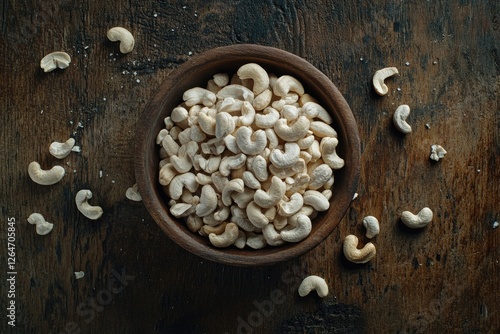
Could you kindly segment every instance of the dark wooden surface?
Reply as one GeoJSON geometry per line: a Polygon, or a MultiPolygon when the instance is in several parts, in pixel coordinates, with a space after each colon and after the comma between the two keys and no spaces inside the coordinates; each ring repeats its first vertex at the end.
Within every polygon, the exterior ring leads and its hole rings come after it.
{"type": "MultiPolygon", "coordinates": [[[[0,332],[41,333],[233,333],[239,332],[269,333],[492,333],[500,331],[500,228],[494,229],[492,224],[500,219],[500,116],[498,98],[500,83],[500,7],[496,1],[372,1],[368,2],[298,1],[133,1],[5,0],[1,6],[0,72],[1,112],[1,275],[7,277],[7,219],[16,219],[16,330],[9,329],[3,314],[0,332]],[[237,43],[255,43],[277,47],[301,56],[325,73],[344,95],[357,119],[362,142],[362,168],[357,197],[344,219],[325,242],[302,257],[278,265],[256,268],[239,268],[210,263],[184,251],[164,235],[141,204],[125,199],[125,190],[134,183],[134,127],[149,98],[171,71],[195,54],[214,47],[237,43]],[[48,154],[48,144],[73,136],[83,150],[62,160],[68,175],[55,186],[38,186],[26,175],[29,162],[37,159],[45,168],[59,162],[48,154]],[[346,263],[341,251],[342,238],[351,233],[363,237],[362,218],[367,215],[379,217],[382,233],[375,239],[377,258],[365,266],[346,263]],[[402,210],[416,211],[427,205],[436,213],[433,222],[422,231],[407,231],[397,219],[402,210]],[[297,282],[310,273],[320,275],[329,283],[330,294],[325,300],[313,295],[301,299],[296,292],[297,282]],[[99,221],[89,221],[75,209],[74,196],[82,187],[94,191],[92,203],[101,205],[105,213],[99,221]],[[106,29],[117,25],[129,28],[137,39],[133,53],[120,56],[117,45],[106,40],[106,29]],[[45,74],[39,67],[40,58],[51,51],[67,51],[73,58],[70,68],[45,74]],[[382,98],[375,95],[370,83],[374,71],[387,66],[397,66],[401,74],[388,81],[390,93],[382,98]],[[391,115],[399,104],[410,104],[412,134],[403,136],[393,128],[391,115]],[[25,219],[33,212],[40,212],[55,226],[51,234],[39,237],[25,219]],[[431,144],[441,144],[449,153],[437,164],[428,159],[431,144]],[[73,271],[85,271],[85,277],[75,281],[73,271]],[[123,284],[115,277],[127,275],[123,284]]],[[[5,314],[8,300],[4,278],[0,306],[5,314]]]]}

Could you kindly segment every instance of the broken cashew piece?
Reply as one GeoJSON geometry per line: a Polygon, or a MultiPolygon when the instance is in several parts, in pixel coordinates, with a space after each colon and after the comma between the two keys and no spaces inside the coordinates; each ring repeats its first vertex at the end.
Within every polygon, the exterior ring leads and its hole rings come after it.
{"type": "Polygon", "coordinates": [[[299,296],[303,297],[308,295],[311,291],[315,290],[319,297],[323,298],[327,296],[329,291],[328,286],[325,280],[321,277],[315,275],[311,275],[303,279],[298,289],[299,296]]]}
{"type": "Polygon", "coordinates": [[[432,145],[431,148],[431,152],[430,159],[437,161],[438,161],[442,158],[444,158],[444,157],[447,152],[442,146],[438,145],[432,145]]]}
{"type": "Polygon", "coordinates": [[[363,220],[363,225],[366,229],[366,237],[370,239],[374,237],[379,234],[380,229],[379,227],[379,223],[376,217],[372,216],[366,216],[363,220]]]}
{"type": "Polygon", "coordinates": [[[103,212],[102,208],[99,206],[93,206],[88,203],[88,200],[92,198],[92,191],[84,189],[77,192],[75,199],[75,202],[79,211],[86,217],[93,220],[97,220],[102,216],[103,212]]]}
{"type": "Polygon", "coordinates": [[[52,185],[60,181],[64,177],[65,173],[65,169],[60,166],[55,166],[48,170],[42,170],[40,164],[34,161],[29,164],[28,169],[28,173],[31,179],[36,183],[42,185],[52,185]]]}
{"type": "Polygon", "coordinates": [[[395,126],[398,130],[404,134],[407,134],[413,131],[411,127],[406,121],[406,119],[410,113],[410,107],[407,105],[400,105],[396,110],[394,113],[393,118],[393,122],[395,126]]]}
{"type": "Polygon", "coordinates": [[[376,253],[376,249],[374,244],[370,242],[366,244],[363,248],[359,249],[357,248],[358,242],[358,238],[354,235],[348,235],[345,239],[343,245],[343,251],[346,258],[351,262],[360,264],[368,262],[375,257],[376,253]]]}
{"type": "Polygon", "coordinates": [[[142,201],[142,198],[138,191],[138,187],[136,182],[132,187],[130,187],[126,190],[126,194],[125,194],[128,199],[134,201],[142,201]]]}
{"type": "Polygon", "coordinates": [[[376,71],[375,73],[372,80],[373,86],[377,94],[381,96],[386,95],[388,92],[388,87],[384,84],[385,79],[399,73],[397,68],[395,67],[389,67],[376,71]]]}
{"type": "Polygon", "coordinates": [[[44,71],[45,72],[50,72],[57,68],[62,69],[64,69],[68,67],[71,61],[71,57],[65,52],[59,51],[55,52],[53,52],[48,54],[42,58],[40,62],[40,66],[44,71]]]}
{"type": "Polygon", "coordinates": [[[53,228],[53,224],[46,221],[42,215],[38,213],[32,213],[27,219],[30,224],[32,224],[36,225],[36,233],[40,235],[46,235],[51,232],[53,228]]]}
{"type": "Polygon", "coordinates": [[[109,40],[114,42],[116,41],[120,41],[120,52],[124,54],[131,52],[133,50],[135,42],[133,35],[126,29],[122,27],[113,27],[107,31],[107,36],[109,40]]]}
{"type": "Polygon", "coordinates": [[[82,271],[78,271],[80,272],[74,272],[75,279],[80,279],[84,277],[84,272],[82,271]]]}
{"type": "Polygon", "coordinates": [[[55,157],[59,159],[62,159],[69,155],[73,149],[75,144],[75,139],[73,138],[69,138],[66,142],[62,143],[56,141],[51,143],[49,147],[49,152],[55,157]]]}
{"type": "Polygon", "coordinates": [[[432,220],[433,214],[432,210],[425,206],[419,213],[415,215],[409,211],[403,211],[401,215],[401,220],[407,227],[415,229],[418,228],[422,228],[429,224],[432,220]]]}

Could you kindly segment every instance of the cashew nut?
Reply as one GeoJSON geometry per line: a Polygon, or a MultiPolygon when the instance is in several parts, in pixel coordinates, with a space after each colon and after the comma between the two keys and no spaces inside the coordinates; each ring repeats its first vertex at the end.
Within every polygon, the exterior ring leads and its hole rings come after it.
{"type": "Polygon", "coordinates": [[[315,210],[320,211],[326,211],[330,207],[330,203],[328,199],[321,193],[315,190],[308,190],[304,192],[303,197],[303,201],[305,205],[309,205],[313,207],[315,210]]]}
{"type": "Polygon", "coordinates": [[[388,87],[385,85],[384,80],[389,77],[399,73],[397,68],[395,67],[388,67],[380,70],[377,70],[374,75],[372,80],[373,86],[377,94],[381,95],[382,96],[387,94],[388,92],[388,87]]]}
{"type": "Polygon", "coordinates": [[[262,92],[269,87],[269,77],[267,73],[260,65],[253,63],[249,63],[242,66],[238,69],[237,74],[240,79],[253,79],[253,94],[258,95],[262,92]]]}
{"type": "Polygon", "coordinates": [[[272,91],[269,89],[267,89],[255,97],[252,103],[252,105],[257,111],[263,110],[267,107],[268,107],[271,102],[273,95],[272,91]]]}
{"type": "Polygon", "coordinates": [[[411,126],[405,121],[410,113],[410,107],[407,105],[400,105],[396,110],[394,113],[393,118],[393,122],[395,126],[398,130],[404,134],[409,134],[412,130],[411,126]]]}
{"type": "Polygon", "coordinates": [[[291,91],[295,92],[299,95],[304,95],[304,88],[302,84],[295,78],[289,75],[283,75],[277,79],[274,85],[273,89],[274,95],[283,97],[291,91]]]}
{"type": "Polygon", "coordinates": [[[169,192],[171,199],[178,200],[182,194],[184,187],[188,189],[189,191],[194,192],[198,189],[198,184],[195,174],[188,172],[189,173],[180,174],[173,177],[169,185],[169,192]]]}
{"type": "Polygon", "coordinates": [[[280,119],[280,115],[278,111],[275,109],[271,107],[267,107],[261,112],[263,113],[257,113],[255,116],[255,122],[256,126],[262,129],[272,128],[278,119],[280,119]]]}
{"type": "Polygon", "coordinates": [[[254,200],[247,205],[246,209],[246,213],[249,220],[254,226],[258,228],[262,228],[267,225],[269,224],[269,220],[267,216],[261,211],[262,209],[254,200]]]}
{"type": "Polygon", "coordinates": [[[274,126],[274,130],[279,137],[285,141],[292,142],[297,141],[305,136],[309,130],[310,122],[306,116],[300,116],[292,125],[288,125],[288,121],[285,119],[281,119],[277,120],[274,126]]]}
{"type": "Polygon", "coordinates": [[[239,234],[239,230],[237,225],[233,223],[228,223],[225,227],[223,234],[217,235],[214,233],[210,233],[209,235],[209,239],[213,246],[220,247],[220,248],[225,247],[227,247],[233,244],[237,239],[239,234]]]}
{"type": "Polygon", "coordinates": [[[133,201],[142,201],[142,198],[138,191],[138,187],[136,182],[132,187],[130,187],[127,189],[125,194],[127,198],[133,201]]]}
{"type": "Polygon", "coordinates": [[[85,189],[82,190],[78,191],[75,197],[75,202],[78,209],[84,216],[90,219],[95,220],[99,219],[102,216],[103,212],[102,208],[99,206],[91,206],[87,201],[92,198],[92,191],[85,189]]]}
{"type": "Polygon", "coordinates": [[[321,105],[316,102],[307,102],[302,105],[302,109],[301,109],[303,114],[310,119],[317,118],[324,122],[328,124],[331,124],[333,120],[329,113],[321,105]]]}
{"type": "Polygon", "coordinates": [[[293,216],[295,214],[302,208],[304,204],[304,200],[302,195],[299,193],[293,193],[290,198],[289,201],[285,201],[281,200],[278,205],[278,213],[280,216],[287,217],[293,216]]]}
{"type": "Polygon", "coordinates": [[[407,227],[415,229],[419,228],[423,228],[431,222],[433,218],[433,214],[432,210],[425,206],[419,213],[415,215],[409,211],[403,211],[401,215],[401,220],[407,227]]]}
{"type": "Polygon", "coordinates": [[[224,186],[221,197],[224,204],[224,205],[229,206],[231,205],[233,200],[231,196],[233,192],[235,192],[240,193],[244,191],[244,183],[242,179],[233,179],[235,180],[231,180],[224,186]]]}
{"type": "Polygon", "coordinates": [[[256,190],[254,197],[254,200],[256,204],[263,208],[269,208],[277,204],[282,198],[286,191],[286,185],[279,177],[273,176],[271,182],[271,186],[267,192],[260,189],[256,190]]]}
{"type": "MultiPolygon", "coordinates": [[[[215,103],[216,99],[216,95],[212,92],[206,89],[199,87],[194,87],[184,92],[183,97],[182,97],[186,105],[186,106],[190,107],[200,103],[207,107],[211,107],[215,103]]],[[[202,114],[200,113],[199,117],[202,114]]]]}
{"type": "Polygon", "coordinates": [[[75,139],[73,138],[69,138],[66,142],[62,143],[56,141],[51,143],[49,147],[49,152],[55,157],[59,159],[63,159],[64,158],[71,153],[72,150],[75,144],[75,139]]]}
{"type": "Polygon", "coordinates": [[[220,173],[224,176],[229,176],[231,170],[237,169],[241,167],[245,164],[246,160],[246,155],[241,153],[238,154],[233,156],[224,157],[221,161],[219,167],[220,173]]]}
{"type": "Polygon", "coordinates": [[[40,235],[46,235],[51,232],[53,228],[53,224],[46,221],[45,220],[45,219],[41,214],[37,213],[32,213],[27,219],[30,224],[32,224],[36,225],[36,233],[40,235]]]}
{"type": "Polygon", "coordinates": [[[224,99],[229,97],[242,101],[247,101],[252,102],[254,99],[254,93],[249,89],[242,85],[236,84],[231,84],[224,87],[216,94],[216,98],[223,100],[224,99]]]}
{"type": "Polygon", "coordinates": [[[45,72],[50,72],[57,68],[62,69],[64,69],[68,67],[71,61],[71,58],[67,53],[58,51],[59,52],[54,52],[47,54],[49,55],[44,56],[40,62],[40,66],[44,71],[45,72]]]}
{"type": "Polygon", "coordinates": [[[248,155],[255,155],[261,153],[264,149],[266,147],[267,141],[266,133],[262,130],[258,130],[253,132],[251,128],[246,126],[242,126],[238,128],[235,134],[236,142],[238,146],[242,152],[248,155]]]}
{"type": "Polygon", "coordinates": [[[289,230],[280,230],[280,234],[283,240],[289,242],[298,242],[306,238],[311,232],[312,226],[310,218],[307,215],[301,214],[297,216],[296,225],[295,227],[289,230]]]}
{"type": "Polygon", "coordinates": [[[344,160],[338,156],[336,152],[336,148],[338,144],[338,139],[331,137],[326,137],[321,139],[320,147],[321,155],[324,162],[329,166],[334,169],[341,169],[344,165],[344,160]]]}
{"type": "Polygon", "coordinates": [[[370,242],[366,244],[363,248],[359,249],[357,248],[358,244],[358,238],[354,235],[348,235],[345,239],[343,245],[343,251],[346,258],[351,262],[360,264],[361,263],[365,263],[369,261],[375,257],[376,253],[376,249],[374,244],[370,242]]]}
{"type": "Polygon", "coordinates": [[[379,227],[379,223],[376,217],[372,216],[366,216],[363,220],[363,225],[366,229],[366,237],[370,239],[374,237],[379,234],[380,229],[379,227]]]}
{"type": "Polygon", "coordinates": [[[302,280],[301,284],[299,286],[298,290],[299,296],[303,297],[308,295],[311,291],[315,290],[319,297],[323,298],[327,296],[329,291],[328,286],[325,280],[318,276],[314,275],[310,275],[302,280]]]}
{"type": "Polygon", "coordinates": [[[220,112],[216,115],[215,122],[215,134],[216,138],[221,139],[222,139],[229,134],[233,132],[235,128],[235,124],[234,120],[232,116],[226,112],[220,112]]]}
{"type": "Polygon", "coordinates": [[[28,173],[31,179],[36,183],[42,185],[52,185],[60,181],[64,177],[65,173],[65,169],[60,166],[55,166],[48,170],[42,170],[40,164],[34,161],[29,164],[28,169],[28,173]]]}
{"type": "Polygon", "coordinates": [[[196,207],[196,215],[200,217],[206,216],[212,213],[216,210],[217,206],[217,198],[216,193],[212,186],[207,184],[203,186],[201,192],[200,201],[196,207]]]}
{"type": "Polygon", "coordinates": [[[284,152],[278,149],[274,149],[270,154],[269,159],[273,165],[279,168],[287,168],[291,167],[297,163],[299,159],[300,149],[297,143],[289,142],[291,143],[285,143],[284,148],[284,152]]]}
{"type": "Polygon", "coordinates": [[[266,224],[262,229],[262,233],[268,245],[274,246],[278,246],[284,244],[285,242],[281,237],[280,233],[277,232],[274,225],[272,224],[266,224]]]}
{"type": "Polygon", "coordinates": [[[267,244],[264,235],[260,234],[254,234],[256,233],[249,232],[247,235],[246,245],[253,249],[260,249],[264,248],[267,244]]]}
{"type": "Polygon", "coordinates": [[[109,40],[114,42],[116,41],[120,41],[120,52],[124,54],[131,52],[133,50],[135,42],[133,35],[126,29],[122,27],[113,27],[107,31],[107,36],[109,40]]]}
{"type": "Polygon", "coordinates": [[[447,152],[442,146],[438,145],[432,145],[431,148],[431,152],[430,159],[437,161],[438,161],[442,158],[444,158],[444,157],[447,152]]]}

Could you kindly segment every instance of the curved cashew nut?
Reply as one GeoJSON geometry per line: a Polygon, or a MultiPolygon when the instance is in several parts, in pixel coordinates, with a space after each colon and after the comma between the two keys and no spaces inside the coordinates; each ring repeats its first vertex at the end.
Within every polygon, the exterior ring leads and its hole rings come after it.
{"type": "Polygon", "coordinates": [[[244,171],[242,176],[242,180],[244,181],[245,186],[251,189],[259,189],[261,188],[261,184],[257,178],[256,178],[252,172],[248,171],[244,171]]]}
{"type": "Polygon", "coordinates": [[[169,191],[170,197],[174,200],[178,200],[181,196],[184,189],[185,188],[191,192],[195,192],[198,188],[198,184],[195,174],[190,172],[174,176],[169,185],[169,191]]]}
{"type": "Polygon", "coordinates": [[[246,208],[247,205],[253,200],[255,191],[254,190],[249,188],[245,188],[243,192],[239,193],[234,193],[232,197],[234,202],[240,208],[246,208]]]}
{"type": "Polygon", "coordinates": [[[308,136],[300,139],[300,140],[297,141],[297,143],[301,149],[302,150],[308,149],[315,141],[315,136],[312,134],[308,136]]]}
{"type": "Polygon", "coordinates": [[[241,153],[241,151],[236,142],[236,139],[234,135],[228,134],[228,135],[223,138],[225,145],[228,150],[235,154],[241,153]]]}
{"type": "Polygon", "coordinates": [[[131,52],[133,50],[135,42],[133,35],[126,29],[122,27],[114,27],[110,29],[109,29],[107,33],[107,36],[109,40],[114,42],[116,41],[120,41],[120,52],[124,54],[131,52]]]}
{"type": "Polygon", "coordinates": [[[215,135],[216,124],[216,120],[212,117],[204,113],[199,113],[198,118],[198,124],[203,132],[204,132],[209,135],[215,135]]]}
{"type": "Polygon", "coordinates": [[[224,231],[222,234],[218,235],[214,233],[210,233],[209,235],[209,239],[213,246],[220,247],[220,248],[227,247],[233,244],[237,239],[239,234],[239,230],[237,225],[234,223],[228,223],[225,227],[224,231]]]}
{"type": "Polygon", "coordinates": [[[317,118],[324,122],[328,124],[331,124],[333,120],[327,110],[322,107],[322,106],[315,102],[305,102],[307,103],[303,104],[302,109],[301,109],[303,114],[310,119],[317,118]]]}
{"type": "Polygon", "coordinates": [[[269,77],[266,71],[259,65],[255,63],[249,63],[242,66],[238,69],[237,74],[240,79],[253,79],[253,92],[256,96],[261,93],[269,87],[269,77]]]}
{"type": "Polygon", "coordinates": [[[428,223],[432,222],[433,214],[432,210],[427,207],[424,207],[419,213],[415,215],[413,214],[409,211],[403,211],[401,215],[401,220],[404,224],[410,228],[420,228],[424,227],[429,224],[428,223]]]}
{"type": "Polygon", "coordinates": [[[172,111],[170,116],[172,121],[176,123],[179,123],[189,118],[189,114],[188,110],[181,106],[179,106],[175,108],[172,111]]]}
{"type": "Polygon", "coordinates": [[[384,80],[389,77],[399,73],[397,68],[395,67],[388,67],[383,69],[376,71],[374,75],[372,80],[373,86],[377,94],[381,95],[382,96],[387,94],[388,92],[388,87],[385,85],[384,80]]]}
{"type": "Polygon", "coordinates": [[[295,92],[299,95],[304,95],[304,88],[302,84],[295,78],[289,75],[283,75],[276,80],[273,87],[273,91],[276,96],[280,96],[282,97],[286,95],[291,91],[295,92]]]}
{"type": "Polygon", "coordinates": [[[338,139],[331,137],[326,137],[321,140],[320,147],[321,155],[324,162],[330,167],[334,169],[341,169],[344,165],[344,160],[338,156],[336,152],[336,148],[338,144],[338,139]]]}
{"type": "Polygon", "coordinates": [[[269,89],[267,89],[255,97],[252,103],[252,105],[255,109],[256,110],[262,110],[269,106],[271,102],[273,95],[272,91],[269,89]]]}
{"type": "Polygon", "coordinates": [[[254,176],[260,181],[263,182],[267,180],[269,175],[268,172],[267,167],[267,163],[266,159],[262,156],[260,155],[256,155],[252,160],[251,165],[249,169],[253,172],[254,176]]]}
{"type": "Polygon", "coordinates": [[[301,214],[297,216],[297,220],[296,225],[293,229],[287,230],[280,230],[280,234],[283,240],[289,242],[298,242],[306,238],[311,232],[312,226],[310,218],[307,215],[301,214]]]}
{"type": "Polygon", "coordinates": [[[133,201],[142,201],[142,198],[138,191],[138,187],[136,182],[132,187],[130,187],[127,189],[125,194],[127,198],[133,201]]]}
{"type": "Polygon", "coordinates": [[[268,245],[274,246],[278,246],[284,244],[285,242],[281,237],[280,233],[277,232],[274,225],[272,224],[266,224],[262,229],[262,233],[268,245]]]}
{"type": "Polygon", "coordinates": [[[246,155],[242,153],[236,154],[238,155],[224,157],[220,163],[219,168],[220,173],[224,176],[229,176],[231,172],[231,170],[237,169],[245,165],[246,159],[246,155]]]}
{"type": "Polygon", "coordinates": [[[170,207],[170,211],[173,216],[177,218],[185,217],[190,215],[195,212],[196,206],[192,204],[186,203],[176,203],[170,207]]]}
{"type": "Polygon", "coordinates": [[[366,237],[370,239],[374,237],[379,234],[380,229],[379,227],[379,223],[377,218],[373,216],[368,216],[363,219],[363,225],[366,229],[366,237]]]}
{"type": "Polygon", "coordinates": [[[60,181],[64,177],[65,173],[65,169],[60,166],[55,166],[48,170],[42,170],[40,164],[34,161],[29,164],[28,169],[28,173],[31,179],[36,183],[42,185],[52,185],[60,181]]]}
{"type": "Polygon", "coordinates": [[[313,132],[313,134],[320,138],[327,137],[337,137],[337,132],[329,125],[322,121],[311,121],[310,124],[309,130],[313,132]]]}
{"type": "Polygon", "coordinates": [[[279,137],[285,141],[292,142],[297,141],[302,138],[309,132],[310,122],[308,118],[304,116],[300,116],[293,125],[289,126],[286,119],[278,119],[274,125],[274,129],[276,133],[279,137]]]}
{"type": "Polygon", "coordinates": [[[215,122],[215,134],[216,138],[221,139],[223,138],[234,131],[235,127],[235,123],[233,118],[229,113],[225,112],[220,112],[216,115],[215,122]]]}
{"type": "Polygon", "coordinates": [[[243,101],[247,101],[252,102],[254,99],[254,93],[249,89],[242,85],[236,84],[231,84],[222,88],[216,95],[218,99],[222,100],[226,98],[233,98],[237,100],[243,101]]]}
{"type": "Polygon", "coordinates": [[[172,180],[178,173],[177,171],[171,163],[167,163],[161,167],[159,174],[159,183],[164,186],[166,186],[170,184],[172,180]]]}
{"type": "Polygon", "coordinates": [[[244,183],[242,179],[233,179],[228,182],[224,187],[221,195],[222,201],[225,206],[229,206],[231,205],[233,200],[231,196],[233,192],[235,192],[240,193],[244,191],[244,183]]]}
{"type": "Polygon", "coordinates": [[[411,126],[405,121],[410,113],[410,107],[407,105],[400,105],[396,110],[393,116],[393,122],[396,128],[401,132],[405,134],[409,134],[412,130],[411,126]]]}
{"type": "Polygon", "coordinates": [[[280,117],[280,116],[279,112],[275,109],[271,107],[267,107],[261,112],[263,113],[257,113],[255,116],[255,122],[256,126],[262,129],[272,128],[276,122],[280,117]]]}
{"type": "Polygon", "coordinates": [[[322,193],[315,190],[308,190],[304,192],[303,196],[304,204],[312,206],[315,210],[320,211],[326,211],[330,207],[330,203],[328,200],[322,193]]]}
{"type": "Polygon", "coordinates": [[[46,235],[51,232],[53,228],[53,224],[46,221],[45,220],[45,219],[41,214],[37,213],[33,213],[28,217],[27,221],[31,224],[37,225],[36,226],[36,233],[40,235],[46,235]]]}
{"type": "Polygon", "coordinates": [[[254,197],[254,200],[256,204],[263,208],[269,208],[277,204],[281,200],[284,195],[286,191],[286,185],[279,177],[273,176],[271,180],[271,184],[267,192],[260,189],[256,190],[254,197]]]}
{"type": "Polygon", "coordinates": [[[248,101],[244,101],[242,106],[241,109],[241,116],[238,117],[238,122],[237,122],[239,126],[249,126],[254,122],[255,116],[256,115],[255,108],[248,101]]]}
{"type": "Polygon", "coordinates": [[[229,82],[229,75],[226,73],[217,73],[213,75],[213,80],[216,85],[220,87],[226,86],[229,82]]]}
{"type": "Polygon", "coordinates": [[[258,130],[253,132],[251,128],[246,126],[242,126],[238,128],[235,134],[237,144],[241,151],[246,154],[251,155],[256,155],[262,152],[265,148],[267,144],[267,140],[266,133],[262,130],[258,130]]]}
{"type": "Polygon", "coordinates": [[[180,147],[179,145],[169,133],[168,135],[167,135],[163,138],[161,143],[167,154],[170,157],[174,155],[177,155],[180,147]]]}
{"type": "Polygon", "coordinates": [[[69,155],[73,148],[75,144],[75,140],[74,138],[70,138],[65,142],[64,143],[58,142],[52,142],[49,147],[49,152],[55,157],[59,159],[62,159],[69,155]]]}
{"type": "Polygon", "coordinates": [[[45,72],[50,72],[55,69],[57,68],[64,69],[68,67],[71,61],[71,57],[65,52],[63,52],[57,51],[59,52],[54,52],[47,54],[49,55],[44,56],[40,62],[40,66],[44,71],[45,72]]]}
{"type": "Polygon", "coordinates": [[[302,208],[304,204],[304,200],[302,194],[298,193],[293,193],[290,197],[290,201],[285,201],[281,200],[278,205],[278,213],[280,216],[287,217],[293,216],[295,214],[302,208]]]}
{"type": "Polygon", "coordinates": [[[279,143],[279,140],[274,130],[275,129],[269,128],[267,129],[265,129],[266,136],[269,142],[268,148],[271,150],[272,150],[278,147],[279,143]]]}
{"type": "Polygon", "coordinates": [[[202,156],[198,156],[198,163],[201,169],[206,172],[206,173],[211,174],[217,171],[221,162],[222,158],[220,155],[213,155],[206,159],[202,156]]]}
{"type": "Polygon", "coordinates": [[[264,248],[267,244],[265,237],[261,234],[257,234],[250,232],[247,235],[246,245],[253,249],[260,249],[264,248]]]}
{"type": "Polygon", "coordinates": [[[323,298],[327,296],[329,291],[328,286],[325,280],[317,275],[311,275],[303,279],[298,289],[299,296],[303,297],[308,295],[312,290],[316,291],[319,297],[323,298]]]}
{"type": "Polygon", "coordinates": [[[189,107],[199,104],[202,104],[207,107],[211,107],[215,103],[216,99],[216,95],[212,92],[206,89],[199,87],[194,87],[184,92],[182,99],[185,101],[185,105],[189,107]]]}
{"type": "Polygon", "coordinates": [[[376,253],[376,249],[374,244],[370,242],[366,244],[363,248],[359,249],[357,248],[358,244],[358,238],[354,235],[348,235],[345,239],[343,245],[343,251],[346,258],[351,262],[360,264],[361,263],[365,263],[369,261],[375,257],[376,253]]]}
{"type": "Polygon", "coordinates": [[[262,209],[254,200],[247,205],[246,209],[246,213],[249,220],[256,228],[262,228],[267,225],[269,224],[269,220],[267,216],[261,211],[262,209]]]}
{"type": "Polygon", "coordinates": [[[217,206],[217,195],[215,191],[212,186],[207,184],[202,187],[200,198],[200,202],[196,206],[196,215],[200,217],[206,216],[212,213],[216,210],[217,206]]]}
{"type": "Polygon", "coordinates": [[[273,165],[279,168],[287,168],[291,167],[297,163],[300,157],[300,148],[297,143],[292,142],[288,142],[284,144],[284,152],[278,149],[274,149],[270,154],[269,159],[273,165]]]}
{"type": "Polygon", "coordinates": [[[87,201],[92,198],[92,191],[85,189],[82,190],[78,191],[75,197],[75,202],[78,209],[84,216],[90,219],[95,220],[99,219],[102,216],[103,212],[102,208],[99,206],[91,206],[87,201]]]}
{"type": "Polygon", "coordinates": [[[287,177],[291,176],[300,172],[303,171],[306,165],[304,159],[299,158],[299,160],[292,167],[286,168],[278,168],[275,166],[271,164],[269,167],[270,172],[275,176],[279,177],[280,179],[284,179],[287,177]]]}
{"type": "Polygon", "coordinates": [[[325,183],[332,177],[333,173],[332,168],[326,164],[322,164],[318,166],[312,171],[310,178],[310,182],[308,186],[308,188],[312,190],[316,190],[324,186],[325,183]]]}
{"type": "Polygon", "coordinates": [[[191,232],[197,232],[202,228],[203,224],[203,222],[202,218],[197,216],[193,214],[190,214],[186,219],[186,224],[188,228],[191,232]]]}

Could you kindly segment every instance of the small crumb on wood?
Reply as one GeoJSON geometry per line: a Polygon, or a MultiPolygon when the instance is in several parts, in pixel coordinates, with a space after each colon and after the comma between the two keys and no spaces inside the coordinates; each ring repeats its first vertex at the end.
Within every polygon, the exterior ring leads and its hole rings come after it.
{"type": "Polygon", "coordinates": [[[80,272],[74,272],[75,278],[76,279],[80,279],[84,277],[84,272],[82,271],[78,271],[80,272]]]}
{"type": "Polygon", "coordinates": [[[493,227],[494,229],[498,228],[500,224],[498,223],[500,222],[497,221],[493,222],[493,227]]]}

